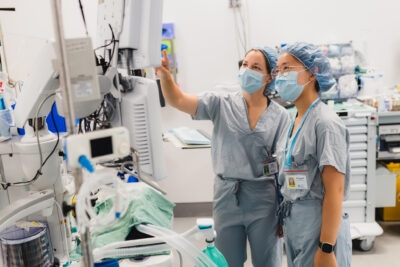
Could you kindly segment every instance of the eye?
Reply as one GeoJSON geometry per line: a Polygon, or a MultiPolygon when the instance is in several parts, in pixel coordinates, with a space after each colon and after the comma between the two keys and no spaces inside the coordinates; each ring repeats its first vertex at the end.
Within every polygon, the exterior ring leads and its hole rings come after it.
{"type": "Polygon", "coordinates": [[[286,72],[290,70],[290,66],[283,66],[281,71],[286,72]]]}

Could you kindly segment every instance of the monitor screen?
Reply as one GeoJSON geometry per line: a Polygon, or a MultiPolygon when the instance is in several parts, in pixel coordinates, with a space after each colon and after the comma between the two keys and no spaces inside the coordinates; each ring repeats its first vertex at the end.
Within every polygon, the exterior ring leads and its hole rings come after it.
{"type": "Polygon", "coordinates": [[[101,156],[113,154],[113,148],[112,137],[110,136],[106,137],[100,138],[90,140],[91,152],[91,154],[92,158],[101,156]]]}

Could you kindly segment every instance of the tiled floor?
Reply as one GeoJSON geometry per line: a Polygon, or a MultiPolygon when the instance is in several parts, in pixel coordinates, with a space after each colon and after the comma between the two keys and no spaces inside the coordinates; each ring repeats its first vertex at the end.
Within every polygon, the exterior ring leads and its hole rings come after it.
{"type": "MultiPolygon", "coordinates": [[[[383,235],[376,237],[374,246],[370,251],[364,252],[353,249],[352,263],[352,267],[400,267],[400,222],[381,222],[377,222],[381,225],[384,231],[383,235]]],[[[174,220],[174,231],[181,233],[189,229],[195,225],[196,218],[190,217],[176,217],[174,220]]],[[[193,266],[192,263],[183,257],[184,262],[182,266],[193,266]]],[[[195,244],[200,248],[204,248],[206,246],[202,241],[195,244]]],[[[175,259],[174,267],[179,267],[179,262],[178,257],[175,255],[175,259]]],[[[251,267],[252,265],[249,259],[245,264],[245,267],[251,267]]],[[[287,266],[285,257],[284,256],[282,267],[286,267],[287,266]]],[[[248,251],[248,259],[250,257],[248,251]]]]}

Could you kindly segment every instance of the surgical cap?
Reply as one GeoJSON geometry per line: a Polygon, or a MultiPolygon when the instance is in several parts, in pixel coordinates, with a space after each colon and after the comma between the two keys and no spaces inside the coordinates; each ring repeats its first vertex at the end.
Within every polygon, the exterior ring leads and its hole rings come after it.
{"type": "MultiPolygon", "coordinates": [[[[278,55],[276,51],[276,50],[266,46],[262,46],[264,47],[255,47],[254,49],[260,50],[264,55],[269,63],[270,69],[271,70],[275,68],[277,63],[278,55]]],[[[275,91],[275,81],[273,78],[272,80],[266,87],[266,91],[269,93],[275,91]]]]}
{"type": "Polygon", "coordinates": [[[308,70],[312,72],[316,79],[319,85],[321,92],[325,92],[329,90],[336,82],[331,72],[331,67],[328,59],[322,52],[318,47],[312,44],[303,42],[295,42],[297,43],[290,44],[282,48],[281,53],[282,54],[286,53],[290,54],[299,60],[308,70]]]}

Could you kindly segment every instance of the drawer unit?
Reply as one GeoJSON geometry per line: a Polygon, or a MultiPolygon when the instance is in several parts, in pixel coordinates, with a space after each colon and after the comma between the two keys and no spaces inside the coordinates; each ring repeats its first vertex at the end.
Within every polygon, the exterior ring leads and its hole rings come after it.
{"type": "Polygon", "coordinates": [[[346,108],[336,114],[346,114],[341,117],[350,134],[349,139],[350,141],[349,150],[351,173],[349,194],[347,198],[343,203],[343,211],[349,214],[352,239],[358,239],[363,240],[366,238],[372,239],[383,232],[381,227],[375,221],[375,211],[376,179],[375,171],[376,161],[376,139],[377,123],[376,112],[374,108],[355,102],[350,104],[348,103],[343,104],[346,108]]]}

